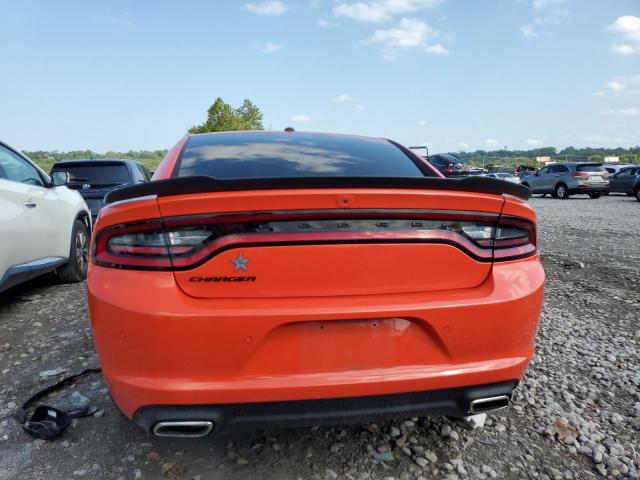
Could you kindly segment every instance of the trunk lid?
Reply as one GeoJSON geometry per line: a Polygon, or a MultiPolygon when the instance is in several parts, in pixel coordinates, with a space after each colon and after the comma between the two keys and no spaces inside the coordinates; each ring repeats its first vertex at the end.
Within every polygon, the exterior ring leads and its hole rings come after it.
{"type": "Polygon", "coordinates": [[[608,182],[608,172],[599,164],[582,164],[577,166],[576,170],[579,174],[583,181],[588,184],[595,183],[603,183],[608,182]]]}
{"type": "Polygon", "coordinates": [[[174,241],[175,254],[172,258],[176,283],[188,295],[198,298],[259,298],[310,297],[425,292],[475,287],[485,280],[491,269],[491,250],[480,247],[483,229],[496,224],[504,199],[498,195],[452,191],[341,188],[337,189],[305,189],[216,192],[158,197],[158,202],[162,220],[174,241]],[[203,246],[194,254],[183,259],[184,245],[201,242],[203,246]]]}

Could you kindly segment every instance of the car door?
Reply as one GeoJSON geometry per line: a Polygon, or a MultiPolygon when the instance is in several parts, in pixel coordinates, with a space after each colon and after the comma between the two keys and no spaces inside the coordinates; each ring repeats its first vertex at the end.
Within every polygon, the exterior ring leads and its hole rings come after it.
{"type": "Polygon", "coordinates": [[[533,174],[527,177],[527,182],[531,187],[532,193],[546,193],[542,187],[543,183],[543,179],[544,179],[549,170],[549,167],[544,167],[539,170],[533,174]]]}
{"type": "Polygon", "coordinates": [[[640,178],[640,166],[636,166],[633,173],[632,173],[629,185],[630,185],[628,193],[633,194],[633,189],[636,184],[640,178]]]}
{"type": "Polygon", "coordinates": [[[611,183],[614,188],[612,191],[625,193],[632,192],[632,189],[635,178],[636,170],[638,170],[634,167],[628,167],[620,170],[611,183]]]}
{"type": "Polygon", "coordinates": [[[624,177],[628,174],[629,168],[624,168],[619,170],[615,173],[611,175],[609,179],[610,181],[610,192],[612,193],[623,192],[622,185],[624,182],[624,177]]]}
{"type": "Polygon", "coordinates": [[[59,216],[67,212],[60,212],[58,198],[54,189],[49,189],[45,184],[45,180],[37,169],[28,161],[13,151],[0,145],[0,163],[5,175],[6,189],[12,191],[12,195],[21,202],[28,229],[18,239],[26,250],[28,261],[36,260],[52,256],[50,244],[52,240],[59,238],[59,228],[66,223],[59,216]]]}
{"type": "Polygon", "coordinates": [[[3,279],[7,281],[7,271],[12,267],[28,262],[29,256],[26,239],[30,236],[30,232],[25,203],[28,197],[23,186],[7,179],[7,175],[3,166],[3,160],[8,156],[7,149],[0,145],[0,236],[2,242],[0,250],[0,288],[2,288],[3,279]]]}
{"type": "Polygon", "coordinates": [[[572,179],[570,170],[567,166],[558,164],[550,167],[549,180],[547,187],[549,192],[553,193],[557,185],[561,182],[568,186],[572,179]]]}

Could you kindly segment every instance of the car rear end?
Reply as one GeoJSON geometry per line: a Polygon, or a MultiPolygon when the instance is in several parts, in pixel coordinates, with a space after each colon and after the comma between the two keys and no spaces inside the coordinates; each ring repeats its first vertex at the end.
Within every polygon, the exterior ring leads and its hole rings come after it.
{"type": "Polygon", "coordinates": [[[609,190],[609,172],[599,163],[577,163],[570,166],[569,173],[564,175],[568,179],[567,183],[570,193],[599,194],[606,194],[609,190]]]}
{"type": "Polygon", "coordinates": [[[68,187],[77,191],[82,195],[91,211],[92,220],[94,223],[103,205],[105,195],[116,188],[132,183],[132,175],[125,161],[114,160],[88,160],[80,161],[57,162],[52,168],[52,172],[63,171],[69,173],[69,180],[68,187]]]}
{"type": "Polygon", "coordinates": [[[444,166],[442,173],[447,177],[458,177],[465,176],[469,175],[469,169],[468,165],[459,158],[453,155],[448,154],[443,156],[447,161],[444,166]]]}
{"type": "Polygon", "coordinates": [[[463,415],[505,406],[531,358],[543,294],[544,275],[536,249],[536,215],[518,196],[529,192],[520,186],[483,178],[444,180],[402,148],[385,140],[316,134],[249,133],[188,136],[172,150],[155,174],[164,180],[115,192],[99,218],[94,235],[88,285],[92,327],[104,375],[116,404],[135,423],[160,435],[198,435],[237,428],[312,424],[395,415],[463,415]]]}

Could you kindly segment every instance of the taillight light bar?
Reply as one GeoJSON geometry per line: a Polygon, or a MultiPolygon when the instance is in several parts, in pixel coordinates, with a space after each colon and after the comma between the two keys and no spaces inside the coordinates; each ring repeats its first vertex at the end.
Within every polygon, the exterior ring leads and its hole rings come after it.
{"type": "Polygon", "coordinates": [[[269,246],[295,244],[378,243],[443,243],[453,245],[479,261],[506,260],[533,255],[536,250],[536,233],[535,224],[525,219],[482,212],[408,211],[381,210],[377,211],[358,211],[329,213],[321,211],[254,213],[240,213],[176,217],[162,220],[155,219],[137,223],[112,226],[97,232],[91,259],[97,265],[115,268],[161,270],[184,270],[196,267],[222,251],[243,246],[269,246]]]}
{"type": "Polygon", "coordinates": [[[494,251],[494,260],[508,260],[526,257],[535,254],[537,245],[537,232],[535,223],[518,217],[505,216],[501,216],[497,227],[493,245],[494,251]]]}

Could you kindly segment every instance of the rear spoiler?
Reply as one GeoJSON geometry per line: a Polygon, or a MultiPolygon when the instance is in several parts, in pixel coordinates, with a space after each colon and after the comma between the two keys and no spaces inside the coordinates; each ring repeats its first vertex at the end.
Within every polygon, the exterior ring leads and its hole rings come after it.
{"type": "Polygon", "coordinates": [[[119,188],[111,191],[105,197],[105,204],[134,198],[154,195],[159,197],[175,195],[214,192],[285,189],[350,188],[420,189],[432,190],[461,191],[499,195],[506,194],[526,200],[532,195],[530,189],[521,185],[493,178],[476,176],[456,178],[422,177],[307,177],[285,178],[235,179],[218,179],[206,176],[189,176],[148,182],[119,188]]]}

